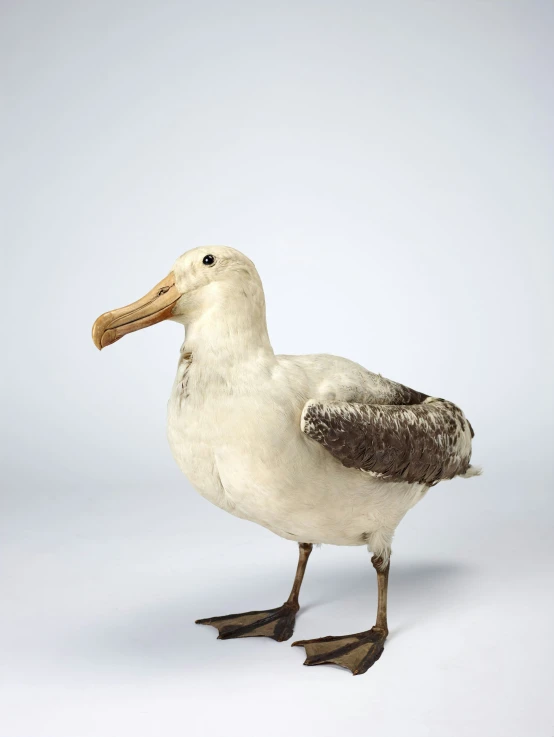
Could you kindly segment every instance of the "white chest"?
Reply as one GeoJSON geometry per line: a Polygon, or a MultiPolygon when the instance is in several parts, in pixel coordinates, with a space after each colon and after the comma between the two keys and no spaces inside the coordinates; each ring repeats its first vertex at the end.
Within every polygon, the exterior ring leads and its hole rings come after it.
{"type": "Polygon", "coordinates": [[[285,467],[283,455],[294,453],[294,438],[304,444],[299,424],[302,402],[291,403],[273,396],[260,379],[229,384],[212,377],[207,382],[202,367],[196,366],[191,353],[182,353],[168,408],[168,436],[172,452],[180,468],[198,492],[217,505],[240,516],[258,519],[262,513],[260,508],[271,494],[277,495],[285,480],[279,470],[285,467]]]}
{"type": "Polygon", "coordinates": [[[168,437],[173,455],[180,468],[197,491],[208,500],[235,515],[258,523],[287,538],[301,541],[351,545],[366,544],[368,537],[383,529],[389,536],[405,513],[421,496],[421,492],[409,485],[397,484],[393,487],[356,470],[345,468],[321,446],[303,435],[300,426],[300,416],[306,397],[298,389],[264,375],[233,377],[233,382],[226,383],[223,377],[212,377],[207,382],[202,368],[195,364],[194,357],[184,352],[181,357],[168,408],[168,437]]]}
{"type": "Polygon", "coordinates": [[[214,431],[217,427],[208,402],[198,401],[199,397],[190,398],[191,389],[189,385],[192,370],[194,384],[193,358],[191,352],[185,352],[181,355],[168,406],[168,415],[167,428],[169,444],[173,455],[181,470],[200,493],[219,506],[225,507],[224,494],[215,461],[214,431]]]}

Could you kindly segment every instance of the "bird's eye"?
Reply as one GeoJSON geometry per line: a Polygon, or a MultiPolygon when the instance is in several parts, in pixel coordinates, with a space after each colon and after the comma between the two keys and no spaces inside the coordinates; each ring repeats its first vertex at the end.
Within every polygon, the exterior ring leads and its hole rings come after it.
{"type": "Polygon", "coordinates": [[[213,255],[209,254],[203,257],[203,264],[208,266],[212,266],[215,262],[215,259],[213,255]]]}

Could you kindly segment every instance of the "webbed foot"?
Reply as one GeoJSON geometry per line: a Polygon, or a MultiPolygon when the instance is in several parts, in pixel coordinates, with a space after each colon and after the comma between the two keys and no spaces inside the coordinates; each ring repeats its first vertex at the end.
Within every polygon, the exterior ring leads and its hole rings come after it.
{"type": "Polygon", "coordinates": [[[384,643],[388,633],[384,630],[375,627],[370,630],[350,635],[338,636],[330,636],[309,640],[302,640],[294,642],[292,646],[304,646],[307,656],[304,665],[334,664],[350,670],[354,675],[363,674],[379,659],[384,649],[384,643]]]}
{"type": "Polygon", "coordinates": [[[218,639],[229,639],[245,637],[268,637],[280,642],[288,639],[293,635],[296,614],[299,607],[289,603],[285,603],[280,607],[268,610],[255,611],[196,620],[196,624],[209,625],[217,628],[219,633],[218,639]]]}

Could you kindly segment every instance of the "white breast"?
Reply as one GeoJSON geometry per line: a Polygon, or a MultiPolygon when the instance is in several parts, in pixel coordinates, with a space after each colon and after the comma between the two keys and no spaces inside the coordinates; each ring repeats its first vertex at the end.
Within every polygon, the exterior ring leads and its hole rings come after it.
{"type": "Polygon", "coordinates": [[[224,384],[211,381],[209,391],[193,358],[185,353],[181,358],[168,407],[168,437],[175,460],[196,490],[211,502],[235,515],[255,522],[286,538],[306,542],[319,542],[346,545],[369,544],[375,552],[389,544],[393,531],[402,517],[422,496],[426,488],[418,485],[385,482],[357,470],[345,468],[321,446],[303,435],[300,429],[300,418],[303,406],[313,388],[302,386],[303,379],[297,377],[293,386],[261,367],[255,380],[250,376],[235,377],[230,392],[224,384]]]}
{"type": "Polygon", "coordinates": [[[213,503],[223,508],[228,506],[215,461],[215,453],[217,426],[214,409],[204,397],[199,397],[197,392],[193,392],[193,399],[190,398],[190,377],[192,366],[192,353],[183,351],[180,358],[176,376],[168,405],[167,433],[171,451],[179,467],[199,493],[213,503]]]}

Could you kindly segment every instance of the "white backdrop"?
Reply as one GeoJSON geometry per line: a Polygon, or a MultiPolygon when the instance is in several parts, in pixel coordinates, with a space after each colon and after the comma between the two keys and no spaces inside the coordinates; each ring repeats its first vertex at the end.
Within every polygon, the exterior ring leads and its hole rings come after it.
{"type": "MultiPolygon", "coordinates": [[[[0,737],[63,737],[291,735],[330,737],[345,731],[416,737],[550,737],[553,717],[547,690],[552,680],[552,426],[554,104],[552,94],[554,5],[537,1],[439,2],[73,2],[29,0],[2,3],[1,52],[6,105],[3,114],[5,354],[2,515],[0,737]],[[165,438],[165,409],[183,333],[171,322],[133,335],[99,355],[89,338],[92,321],[103,311],[135,300],[164,276],[179,253],[210,242],[231,245],[253,258],[265,284],[271,340],[277,353],[329,352],[347,356],[390,378],[461,404],[475,428],[474,461],[486,468],[483,478],[440,485],[403,521],[395,540],[390,589],[391,636],[380,662],[358,679],[336,668],[302,668],[303,651],[260,639],[216,642],[214,630],[193,625],[196,617],[279,605],[288,592],[296,560],[294,546],[249,523],[230,517],[196,496],[172,462],[165,438]]],[[[300,638],[357,631],[372,624],[377,594],[373,573],[365,550],[325,547],[310,560],[295,634],[300,638]]]]}

